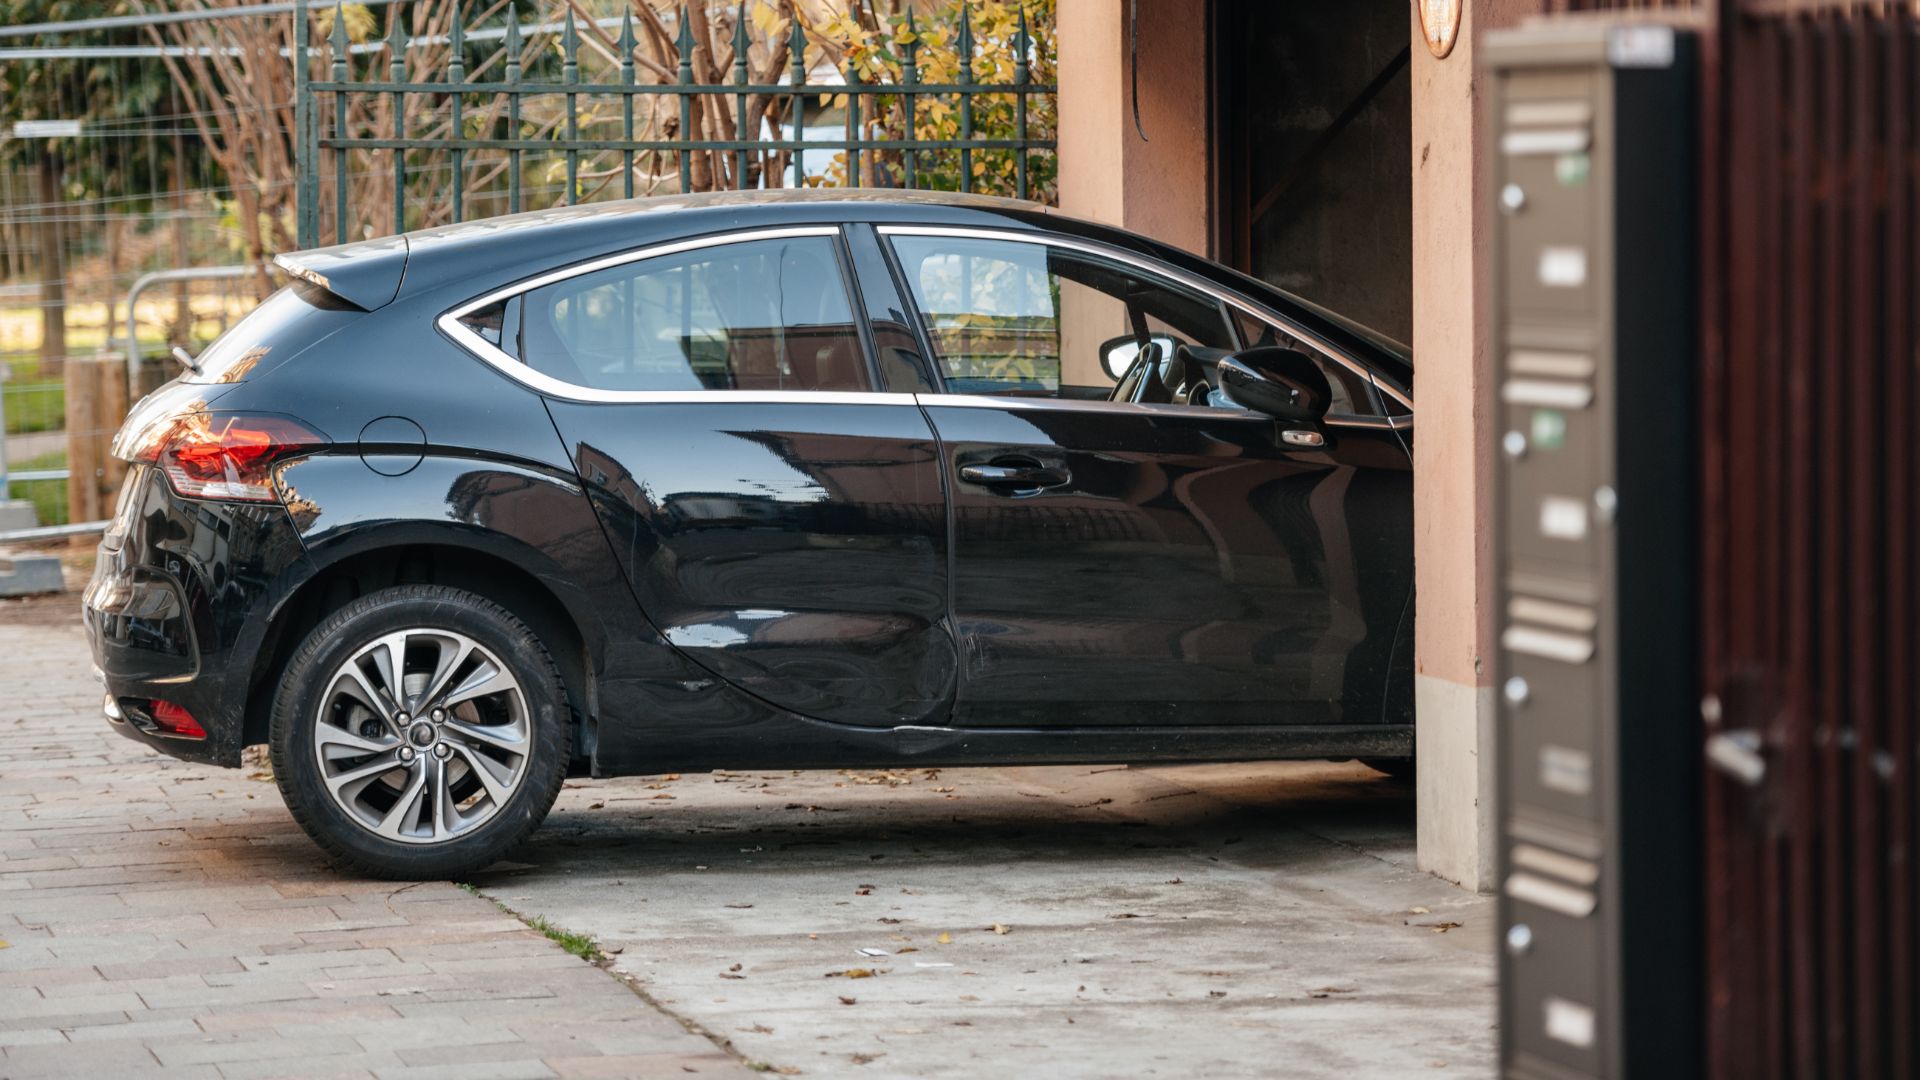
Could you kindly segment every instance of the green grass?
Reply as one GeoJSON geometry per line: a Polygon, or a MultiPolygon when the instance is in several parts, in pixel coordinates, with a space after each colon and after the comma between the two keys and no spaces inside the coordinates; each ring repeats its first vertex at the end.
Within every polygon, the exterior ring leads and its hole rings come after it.
{"type": "Polygon", "coordinates": [[[4,398],[4,430],[11,435],[63,429],[65,424],[64,407],[64,383],[57,381],[23,382],[9,380],[0,384],[0,398],[4,398]]]}
{"type": "MultiPolygon", "coordinates": [[[[543,916],[526,914],[516,911],[497,900],[492,900],[501,911],[519,919],[562,947],[566,952],[591,963],[598,963],[605,958],[589,936],[571,931],[556,925],[543,916]]],[[[490,899],[471,883],[455,883],[458,888],[472,895],[490,899]]]]}
{"type": "MultiPolygon", "coordinates": [[[[23,483],[15,481],[9,484],[11,498],[30,500],[34,504],[39,525],[67,524],[69,520],[66,480],[47,480],[23,483]]],[[[59,450],[16,461],[9,461],[7,469],[11,472],[64,468],[68,462],[66,450],[59,450]]]]}
{"type": "Polygon", "coordinates": [[[546,937],[560,945],[565,951],[577,957],[592,962],[599,958],[599,950],[590,937],[558,927],[543,916],[521,916],[527,924],[543,933],[546,937]]]}

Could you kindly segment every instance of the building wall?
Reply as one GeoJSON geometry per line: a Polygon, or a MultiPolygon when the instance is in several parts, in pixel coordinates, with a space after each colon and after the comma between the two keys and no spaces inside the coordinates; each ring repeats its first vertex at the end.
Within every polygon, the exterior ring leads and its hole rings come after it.
{"type": "Polygon", "coordinates": [[[1068,213],[1125,227],[1198,253],[1209,251],[1211,184],[1208,126],[1207,5],[1186,0],[1139,0],[1139,123],[1148,141],[1136,131],[1131,107],[1126,0],[1070,0],[1058,6],[1058,36],[1060,204],[1068,213]]]}
{"type": "Polygon", "coordinates": [[[1412,47],[1412,263],[1416,417],[1415,488],[1417,795],[1419,862],[1423,868],[1472,888],[1491,889],[1494,869],[1494,734],[1496,718],[1490,658],[1495,626],[1490,534],[1478,526],[1490,516],[1494,441],[1491,378],[1494,345],[1489,298],[1480,287],[1490,253],[1492,204],[1475,50],[1479,35],[1543,9],[1542,0],[1465,0],[1460,35],[1450,56],[1435,59],[1425,44],[1416,11],[1409,12],[1412,47]]]}

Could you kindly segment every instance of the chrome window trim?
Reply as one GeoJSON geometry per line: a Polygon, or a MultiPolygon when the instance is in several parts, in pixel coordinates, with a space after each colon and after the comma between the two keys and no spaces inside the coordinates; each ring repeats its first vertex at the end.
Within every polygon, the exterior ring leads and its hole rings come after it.
{"type": "MultiPolygon", "coordinates": [[[[490,291],[451,308],[436,318],[436,326],[459,346],[513,380],[547,395],[568,400],[598,403],[790,403],[880,405],[914,405],[914,394],[874,391],[767,390],[610,390],[576,385],[535,370],[468,328],[461,320],[480,308],[565,280],[617,266],[699,249],[769,239],[805,236],[838,237],[842,231],[839,225],[813,225],[753,229],[669,242],[572,265],[490,291]]],[[[850,311],[854,298],[847,297],[850,311]]]]}
{"type": "Polygon", "coordinates": [[[1015,395],[998,395],[935,392],[916,395],[920,405],[926,408],[950,407],[994,409],[1019,411],[1027,410],[1115,411],[1154,415],[1165,415],[1161,410],[1171,407],[1193,410],[1192,414],[1213,419],[1247,419],[1271,424],[1274,418],[1251,410],[1218,408],[1210,406],[1179,403],[1154,404],[1087,399],[1015,395]]]}
{"type": "MultiPolygon", "coordinates": [[[[875,230],[883,236],[904,235],[996,240],[1055,246],[1109,258],[1174,281],[1306,341],[1412,412],[1412,399],[1374,377],[1370,369],[1318,335],[1236,293],[1190,273],[1107,244],[1054,234],[967,227],[900,225],[880,225],[875,230]]],[[[1412,416],[1387,418],[1388,424],[1353,424],[1349,420],[1370,419],[1357,417],[1329,422],[1349,426],[1411,427],[1412,416]]]]}

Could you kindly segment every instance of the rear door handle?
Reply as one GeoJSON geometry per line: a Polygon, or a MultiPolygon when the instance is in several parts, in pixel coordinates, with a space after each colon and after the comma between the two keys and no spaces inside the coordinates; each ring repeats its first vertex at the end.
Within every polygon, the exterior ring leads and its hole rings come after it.
{"type": "Polygon", "coordinates": [[[1036,464],[1024,463],[1020,464],[973,464],[961,466],[958,473],[963,480],[988,487],[1034,489],[1058,486],[1067,483],[1071,474],[1063,468],[1052,468],[1036,464]]]}

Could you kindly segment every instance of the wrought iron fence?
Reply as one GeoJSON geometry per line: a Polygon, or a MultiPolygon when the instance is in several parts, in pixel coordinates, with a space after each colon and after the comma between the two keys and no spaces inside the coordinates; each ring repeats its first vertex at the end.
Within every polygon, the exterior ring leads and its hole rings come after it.
{"type": "Polygon", "coordinates": [[[798,8],[788,4],[785,32],[768,27],[759,44],[763,71],[752,73],[748,4],[732,13],[730,64],[719,63],[695,41],[696,20],[708,20],[706,8],[684,6],[671,18],[644,7],[639,28],[631,8],[618,19],[577,20],[571,3],[560,20],[523,26],[512,2],[497,27],[465,27],[458,4],[392,3],[383,40],[353,42],[344,16],[333,18],[324,37],[312,33],[307,0],[294,0],[299,239],[303,246],[331,242],[549,205],[570,205],[613,193],[629,198],[643,193],[847,182],[869,186],[979,188],[985,159],[996,158],[1015,197],[1035,197],[1037,170],[1050,172],[1056,143],[1035,99],[1054,95],[1055,84],[1035,79],[1036,66],[1052,67],[1023,7],[999,44],[1011,59],[1009,77],[984,80],[973,14],[965,1],[936,40],[951,43],[950,81],[922,82],[927,46],[910,7],[901,30],[862,60],[832,69],[842,82],[825,81],[798,8]],[[528,191],[529,157],[558,158],[565,186],[528,191]],[[385,168],[386,223],[369,216],[363,179],[385,168]],[[669,80],[662,64],[638,57],[643,33],[678,56],[669,80]],[[696,117],[717,110],[723,138],[696,133],[696,117]],[[696,57],[713,69],[730,66],[730,79],[696,81],[696,57]],[[421,6],[427,33],[409,36],[404,8],[421,6]],[[831,158],[832,176],[816,176],[807,169],[809,154],[831,158]],[[825,113],[839,130],[808,128],[825,113]],[[766,71],[768,57],[782,57],[784,71],[766,71]]]}

